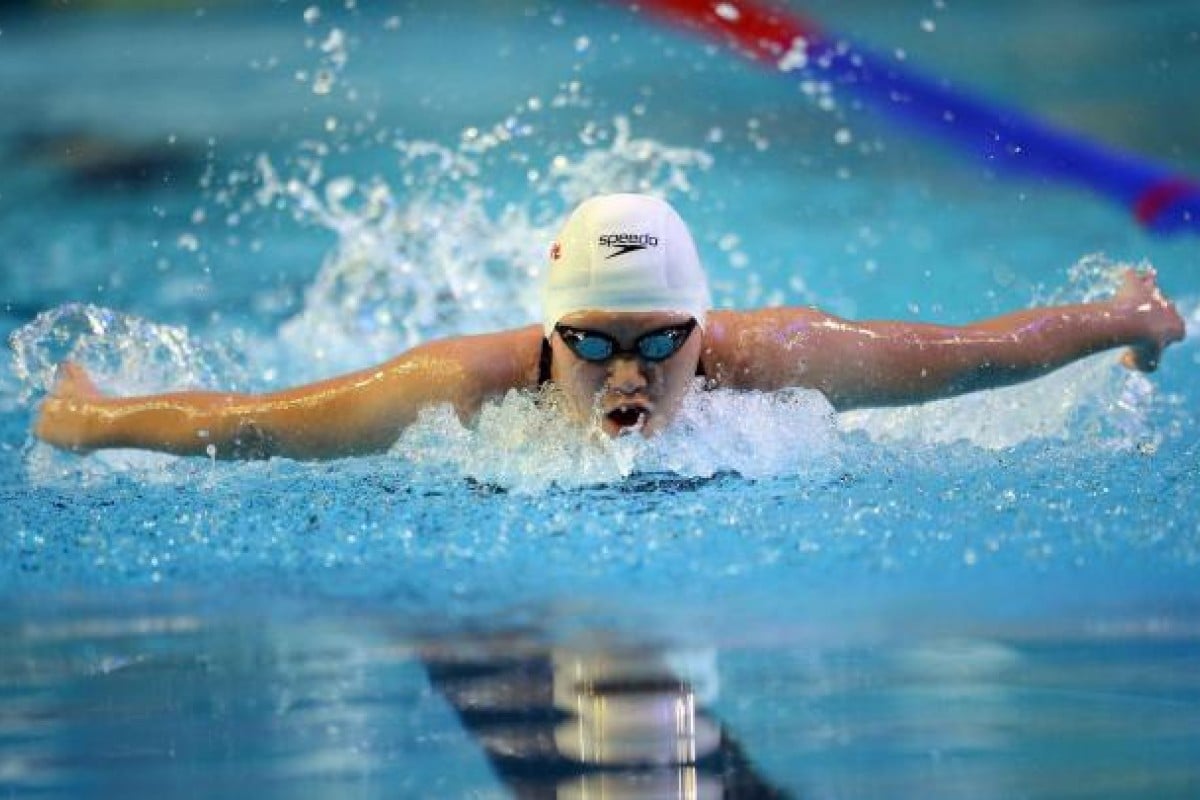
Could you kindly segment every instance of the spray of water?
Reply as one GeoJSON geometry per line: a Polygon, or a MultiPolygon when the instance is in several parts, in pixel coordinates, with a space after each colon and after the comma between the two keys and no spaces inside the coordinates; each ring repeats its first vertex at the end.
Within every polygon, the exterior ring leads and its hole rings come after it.
{"type": "MultiPolygon", "coordinates": [[[[1123,369],[1112,352],[1095,355],[1032,382],[920,405],[899,408],[859,410],[840,415],[839,426],[844,431],[862,431],[874,441],[937,444],[964,441],[980,447],[997,450],[1011,447],[1031,439],[1063,439],[1086,434],[1095,445],[1120,449],[1153,446],[1159,438],[1149,418],[1156,402],[1155,384],[1143,374],[1123,369]]],[[[1035,300],[1035,305],[1090,302],[1112,294],[1129,265],[1094,254],[1081,259],[1068,271],[1068,283],[1035,300]]]]}
{"type": "Polygon", "coordinates": [[[186,328],[155,323],[134,316],[87,304],[67,304],[38,315],[33,321],[14,332],[10,338],[12,354],[12,373],[18,381],[17,398],[22,403],[53,388],[58,365],[66,361],[76,362],[87,368],[101,388],[120,394],[141,394],[173,388],[191,388],[219,385],[236,388],[246,382],[242,360],[229,345],[200,343],[191,336],[186,328]]]}
{"type": "Polygon", "coordinates": [[[392,452],[403,458],[426,465],[445,467],[479,482],[521,492],[543,491],[553,486],[566,488],[616,482],[636,473],[668,472],[679,476],[707,478],[721,472],[733,472],[752,478],[789,475],[814,480],[825,480],[837,467],[839,450],[832,407],[819,392],[797,389],[771,393],[705,390],[699,381],[686,396],[675,424],[652,439],[636,434],[611,439],[596,427],[576,423],[563,414],[553,388],[536,395],[514,391],[501,400],[486,406],[475,423],[465,427],[448,406],[426,410],[418,422],[404,433],[392,452]]]}
{"type": "Polygon", "coordinates": [[[282,197],[303,221],[331,230],[338,240],[305,295],[304,308],[282,327],[279,338],[297,354],[296,362],[320,373],[375,362],[430,338],[516,327],[537,319],[537,289],[546,247],[565,210],[597,192],[638,191],[664,196],[691,190],[691,173],[708,168],[712,159],[703,152],[635,137],[627,119],[618,117],[609,128],[588,122],[577,136],[581,153],[546,152],[546,162],[531,170],[539,177],[526,200],[492,206],[498,148],[522,146],[523,124],[515,117],[488,133],[470,129],[455,150],[432,142],[396,141],[400,176],[392,185],[378,178],[363,185],[346,176],[320,180],[320,171],[284,178],[266,157],[259,158],[259,202],[268,207],[282,197]]]}

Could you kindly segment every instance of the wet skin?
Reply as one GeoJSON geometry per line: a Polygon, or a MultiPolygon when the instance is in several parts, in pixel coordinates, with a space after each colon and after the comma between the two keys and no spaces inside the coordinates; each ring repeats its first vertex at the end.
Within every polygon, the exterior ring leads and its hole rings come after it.
{"type": "MultiPolygon", "coordinates": [[[[575,355],[556,333],[551,336],[552,360],[551,377],[564,396],[566,411],[584,424],[595,420],[609,437],[636,430],[645,435],[652,435],[666,428],[674,418],[696,373],[702,349],[703,331],[698,326],[675,354],[662,361],[654,362],[629,354],[620,354],[600,363],[588,362],[575,355]]],[[[560,321],[562,325],[606,334],[614,338],[622,349],[631,349],[638,336],[664,327],[686,323],[690,315],[674,312],[619,312],[583,311],[569,314],[560,321]]]]}

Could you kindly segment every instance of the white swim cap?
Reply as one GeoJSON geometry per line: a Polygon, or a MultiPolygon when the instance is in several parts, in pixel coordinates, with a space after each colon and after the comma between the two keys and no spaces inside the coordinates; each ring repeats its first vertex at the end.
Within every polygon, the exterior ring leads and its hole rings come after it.
{"type": "Polygon", "coordinates": [[[570,216],[550,249],[546,281],[543,290],[543,321],[545,336],[549,338],[556,324],[569,313],[587,310],[627,312],[676,311],[692,315],[703,327],[711,302],[706,278],[693,240],[681,217],[668,203],[658,198],[637,194],[613,194],[594,197],[581,204],[570,216]]]}

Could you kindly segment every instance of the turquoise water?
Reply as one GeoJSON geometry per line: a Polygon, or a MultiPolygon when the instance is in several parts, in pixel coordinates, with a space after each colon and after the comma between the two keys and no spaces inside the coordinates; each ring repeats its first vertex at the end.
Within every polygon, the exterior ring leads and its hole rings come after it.
{"type": "MultiPolygon", "coordinates": [[[[212,8],[133,14],[7,12],[0,22],[0,326],[12,353],[0,374],[0,788],[13,795],[526,796],[556,785],[564,796],[637,796],[806,796],[1189,797],[1200,782],[1198,438],[1196,240],[1152,238],[1115,208],[1077,189],[993,176],[832,92],[756,69],[618,8],[507,4],[460,6],[212,8]],[[122,452],[67,457],[28,440],[30,413],[58,358],[82,359],[113,392],[185,386],[265,388],[351,369],[429,337],[530,322],[543,246],[564,210],[589,192],[630,187],[666,193],[693,225],[722,306],[809,302],[848,316],[963,321],[1039,302],[1103,294],[1120,264],[1153,263],[1191,329],[1153,377],[1128,375],[1106,354],[1029,385],[914,409],[829,417],[819,397],[805,393],[697,398],[684,431],[658,445],[581,446],[517,396],[499,403],[470,431],[434,412],[385,456],[332,462],[231,464],[122,452]],[[689,739],[699,766],[645,766],[660,743],[649,726],[683,697],[698,707],[689,739]],[[570,741],[610,740],[641,752],[600,772],[582,768],[553,732],[576,723],[570,741]],[[651,710],[589,717],[590,703],[632,698],[651,710]],[[590,688],[563,678],[615,664],[618,680],[590,688]],[[714,725],[737,747],[709,750],[714,725]]],[[[830,28],[1105,141],[1200,173],[1189,89],[1200,75],[1200,16],[1189,3],[969,9],[933,3],[810,6],[830,28]]]]}

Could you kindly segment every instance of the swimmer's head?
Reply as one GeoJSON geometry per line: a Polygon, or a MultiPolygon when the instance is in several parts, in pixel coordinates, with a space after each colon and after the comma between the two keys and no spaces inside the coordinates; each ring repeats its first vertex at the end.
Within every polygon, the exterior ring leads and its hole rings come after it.
{"type": "Polygon", "coordinates": [[[594,197],[581,204],[570,216],[550,248],[546,280],[543,289],[543,325],[545,337],[550,338],[556,324],[568,314],[585,311],[622,312],[677,312],[689,315],[703,327],[711,302],[706,277],[693,240],[680,215],[667,203],[659,198],[638,194],[613,194],[594,197]]]}
{"type": "Polygon", "coordinates": [[[594,197],[574,210],[552,246],[543,298],[544,330],[551,352],[550,380],[560,388],[567,412],[581,421],[594,420],[611,437],[634,431],[650,436],[670,425],[696,376],[710,301],[707,281],[691,236],[678,214],[665,201],[644,195],[619,194],[594,197]]]}

